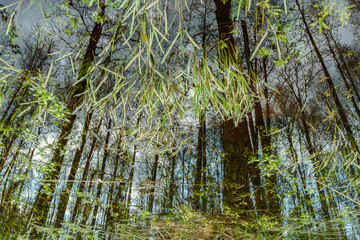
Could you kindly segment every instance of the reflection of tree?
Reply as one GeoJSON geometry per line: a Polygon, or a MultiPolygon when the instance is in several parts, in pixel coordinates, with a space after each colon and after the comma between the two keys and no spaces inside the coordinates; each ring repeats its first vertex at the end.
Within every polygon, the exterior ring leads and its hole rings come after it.
{"type": "MultiPolygon", "coordinates": [[[[82,99],[82,95],[86,90],[87,86],[87,82],[85,78],[87,73],[90,69],[95,56],[97,45],[102,34],[103,23],[97,22],[94,26],[92,31],[90,34],[90,39],[82,61],[78,76],[78,82],[74,87],[70,101],[67,106],[70,112],[73,112],[78,105],[81,104],[82,99]]],[[[45,180],[55,180],[59,179],[61,169],[64,159],[64,152],[66,149],[68,142],[68,136],[72,130],[75,122],[76,114],[72,114],[68,117],[68,121],[63,123],[60,135],[50,164],[54,164],[54,168],[49,175],[45,176],[45,180]]],[[[56,182],[51,182],[47,189],[40,189],[36,200],[35,207],[38,217],[40,223],[45,224],[47,219],[52,201],[56,188],[56,182]]],[[[104,18],[105,9],[105,5],[100,1],[100,11],[99,16],[104,18]]],[[[60,220],[64,217],[65,207],[60,209],[59,215],[61,214],[60,220]]],[[[62,221],[56,221],[56,227],[60,227],[62,222],[62,221]]],[[[61,203],[60,206],[66,206],[66,203],[61,203]]]]}
{"type": "MultiPolygon", "coordinates": [[[[357,178],[358,142],[358,80],[356,48],[342,46],[334,31],[335,19],[321,19],[330,29],[318,34],[319,11],[325,11],[325,6],[301,5],[297,0],[288,10],[291,16],[278,11],[286,6],[275,7],[274,1],[242,1],[242,6],[236,1],[164,1],[71,1],[49,6],[55,11],[49,24],[51,36],[37,32],[31,40],[15,41],[20,30],[10,24],[9,33],[2,41],[0,81],[1,106],[0,115],[0,134],[1,144],[0,175],[3,182],[0,189],[2,223],[15,226],[10,231],[14,236],[29,232],[36,237],[70,238],[93,237],[116,239],[123,230],[146,237],[155,237],[152,231],[142,232],[130,225],[156,226],[157,218],[169,217],[184,224],[185,219],[175,215],[181,212],[193,216],[205,213],[212,217],[223,218],[222,212],[237,220],[246,216],[259,222],[258,228],[264,227],[263,220],[273,216],[277,217],[270,225],[278,227],[280,222],[286,227],[293,226],[308,234],[286,231],[290,237],[312,237],[306,222],[335,220],[345,208],[358,210],[354,203],[342,201],[356,198],[357,187],[353,185],[357,178]],[[342,95],[342,89],[354,95],[342,95]],[[41,186],[35,183],[41,178],[41,186]]],[[[325,227],[316,224],[316,231],[329,231],[338,227],[342,232],[337,235],[344,238],[344,228],[333,221],[325,227]]],[[[163,237],[173,237],[171,232],[158,228],[163,237]]],[[[9,24],[9,14],[2,11],[4,24],[9,24]]]]}

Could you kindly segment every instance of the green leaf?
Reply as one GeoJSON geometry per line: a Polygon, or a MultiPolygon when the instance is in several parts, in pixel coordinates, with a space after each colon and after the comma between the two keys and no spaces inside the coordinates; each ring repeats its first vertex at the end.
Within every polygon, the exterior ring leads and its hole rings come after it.
{"type": "Polygon", "coordinates": [[[266,38],[268,34],[268,31],[266,31],[259,43],[256,47],[250,59],[250,61],[252,60],[260,47],[263,42],[266,38]]]}
{"type": "Polygon", "coordinates": [[[174,39],[172,43],[163,57],[162,61],[161,62],[162,65],[166,59],[171,51],[177,40],[180,36],[180,30],[174,39]]]}

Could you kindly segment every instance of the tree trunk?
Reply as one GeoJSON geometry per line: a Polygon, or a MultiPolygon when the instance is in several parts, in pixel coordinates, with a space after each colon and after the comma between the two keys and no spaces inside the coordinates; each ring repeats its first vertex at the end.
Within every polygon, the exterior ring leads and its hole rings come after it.
{"type": "Polygon", "coordinates": [[[170,209],[170,211],[173,207],[173,201],[175,193],[175,174],[175,164],[176,166],[175,159],[176,159],[175,155],[170,155],[169,157],[171,168],[170,178],[169,195],[169,202],[168,209],[170,209]]]}
{"type": "Polygon", "coordinates": [[[330,30],[328,32],[331,38],[332,39],[337,50],[346,72],[352,86],[352,89],[355,94],[356,98],[357,96],[357,101],[360,102],[360,95],[358,90],[358,86],[355,82],[353,78],[350,70],[349,69],[348,65],[347,65],[342,52],[339,46],[335,40],[330,30]]]}
{"type": "MultiPolygon", "coordinates": [[[[84,183],[87,179],[93,152],[95,148],[97,140],[95,136],[94,135],[91,145],[90,150],[88,154],[85,158],[86,159],[86,163],[84,168],[84,172],[80,184],[79,188],[77,192],[81,194],[82,193],[83,193],[85,187],[85,183],[84,183]]],[[[72,215],[71,218],[71,223],[74,223],[77,213],[80,213],[80,208],[82,201],[82,196],[78,196],[76,200],[76,202],[74,206],[74,210],[72,215]]],[[[99,123],[95,131],[96,136],[97,135],[100,129],[102,122],[103,118],[101,118],[99,123]]]]}
{"type": "Polygon", "coordinates": [[[200,210],[200,201],[202,177],[203,161],[204,152],[205,150],[203,146],[204,146],[204,138],[203,134],[204,120],[204,115],[201,110],[199,115],[199,119],[198,138],[197,148],[196,165],[196,169],[194,181],[193,200],[193,205],[194,209],[200,210]]]}
{"type": "MultiPolygon", "coordinates": [[[[261,142],[262,152],[262,156],[269,156],[271,153],[270,149],[271,149],[269,138],[266,134],[265,125],[263,114],[262,106],[260,100],[256,98],[253,98],[254,103],[255,117],[255,130],[252,136],[252,140],[254,148],[254,156],[259,156],[259,149],[258,145],[259,137],[261,142]]],[[[255,201],[257,210],[264,210],[266,206],[265,196],[268,196],[268,199],[272,199],[272,201],[276,202],[276,190],[273,188],[269,189],[268,193],[265,195],[264,189],[261,185],[261,181],[259,165],[258,163],[249,164],[250,170],[250,175],[254,186],[255,196],[255,201]]],[[[255,87],[253,83],[257,77],[253,69],[253,65],[250,59],[250,42],[247,28],[247,24],[244,20],[241,22],[244,44],[244,51],[249,75],[252,79],[251,84],[252,89],[255,93],[255,87]]],[[[268,179],[275,187],[276,180],[276,176],[275,174],[268,179]]],[[[250,125],[250,129],[254,128],[250,125]]],[[[252,117],[252,114],[249,115],[252,117]]]]}
{"type": "MultiPolygon", "coordinates": [[[[134,148],[133,157],[132,155],[130,166],[131,164],[131,168],[129,176],[129,184],[128,189],[127,204],[128,208],[126,212],[126,216],[128,214],[129,208],[131,204],[131,199],[133,183],[134,173],[135,162],[136,156],[137,147],[135,144],[134,148]]],[[[141,113],[137,120],[137,125],[135,126],[139,126],[142,115],[141,113]]],[[[135,139],[137,136],[136,134],[135,139]]]]}
{"type": "Polygon", "coordinates": [[[153,210],[154,201],[154,197],[156,184],[157,170],[158,170],[159,156],[158,154],[155,154],[154,160],[154,164],[152,170],[151,183],[153,186],[150,190],[149,201],[148,210],[151,214],[153,210]]]}
{"type": "Polygon", "coordinates": [[[237,210],[248,210],[253,208],[252,200],[250,190],[250,181],[248,161],[252,153],[250,138],[247,121],[244,119],[235,127],[234,123],[231,119],[224,123],[222,140],[223,144],[224,158],[224,191],[223,195],[225,204],[237,210]]]}
{"type": "MultiPolygon", "coordinates": [[[[243,119],[236,127],[233,120],[226,120],[224,123],[222,137],[224,156],[224,178],[223,182],[224,186],[224,190],[223,194],[224,204],[229,206],[238,210],[246,210],[252,208],[252,200],[250,194],[250,188],[248,167],[247,163],[252,152],[250,137],[247,120],[243,119]]],[[[226,67],[235,64],[237,51],[232,33],[233,27],[233,23],[230,17],[231,9],[231,1],[214,0],[215,4],[217,8],[215,12],[218,26],[218,31],[219,39],[225,47],[222,47],[220,51],[220,62],[226,67]]]]}
{"type": "Polygon", "coordinates": [[[236,48],[235,43],[232,32],[234,27],[232,19],[230,18],[230,14],[232,9],[230,0],[214,0],[217,9],[215,11],[218,28],[218,35],[219,41],[223,41],[224,47],[220,48],[220,58],[222,63],[227,66],[235,61],[237,49],[236,48]]]}
{"type": "Polygon", "coordinates": [[[85,147],[87,135],[93,113],[94,112],[91,112],[87,114],[83,128],[81,140],[81,144],[80,149],[78,148],[77,147],[76,152],[73,160],[72,163],[71,169],[67,179],[69,180],[66,185],[64,190],[61,194],[57,212],[55,217],[56,221],[56,227],[61,227],[61,223],[62,223],[64,219],[65,213],[68,203],[74,182],[76,173],[85,147]]]}
{"type": "MultiPolygon", "coordinates": [[[[327,67],[323,58],[316,44],[309,27],[306,20],[304,12],[302,11],[298,0],[295,0],[302,18],[303,24],[304,22],[306,32],[309,38],[317,56],[319,60],[323,71],[325,75],[326,81],[330,87],[330,91],[335,103],[335,105],[338,111],[338,113],[342,122],[343,127],[345,128],[348,139],[349,140],[352,147],[358,152],[358,147],[350,126],[348,118],[346,114],[346,112],[341,103],[335,88],[335,86],[333,82],[327,67]]],[[[360,165],[360,159],[359,157],[358,162],[360,165]]]]}
{"type": "Polygon", "coordinates": [[[201,132],[203,140],[202,141],[202,175],[203,193],[205,194],[202,194],[202,210],[204,213],[207,212],[207,200],[209,196],[208,194],[207,177],[207,164],[206,145],[206,112],[204,108],[204,115],[202,123],[202,132],[201,132]]]}
{"type": "MultiPolygon", "coordinates": [[[[107,128],[107,132],[105,140],[104,151],[102,162],[101,170],[99,175],[98,176],[98,181],[103,180],[104,180],[104,177],[107,159],[108,159],[109,151],[108,149],[109,145],[110,136],[111,132],[110,130],[112,122],[111,118],[110,117],[107,128]]],[[[98,182],[97,185],[97,190],[95,200],[96,200],[95,207],[93,214],[92,223],[91,221],[91,226],[94,227],[96,222],[98,210],[99,209],[100,199],[103,184],[102,182],[98,182]]]]}
{"type": "MultiPolygon", "coordinates": [[[[336,63],[337,68],[340,73],[340,74],[347,89],[349,94],[352,91],[356,93],[357,92],[356,88],[354,88],[352,89],[347,80],[343,70],[342,70],[340,62],[339,62],[335,53],[330,43],[328,36],[325,33],[325,37],[327,41],[329,49],[336,63]]],[[[358,106],[357,105],[355,98],[352,96],[350,96],[350,99],[358,117],[360,117],[360,110],[358,106]]],[[[346,64],[345,61],[344,64],[346,64]]]]}
{"type": "MultiPolygon", "coordinates": [[[[106,211],[105,217],[106,219],[105,226],[105,230],[109,228],[111,225],[114,219],[112,216],[112,212],[115,213],[118,208],[120,198],[122,190],[123,190],[122,184],[115,188],[115,183],[112,183],[109,192],[110,197],[109,195],[107,206],[109,206],[106,211]],[[117,194],[116,192],[117,189],[117,194]]],[[[114,169],[112,177],[113,180],[117,179],[117,178],[119,171],[119,167],[120,163],[119,162],[120,158],[120,154],[119,152],[116,156],[115,160],[114,169]]],[[[119,150],[121,149],[120,144],[121,146],[121,136],[118,140],[117,149],[119,150]]],[[[122,178],[123,174],[123,167],[124,165],[122,163],[122,168],[120,172],[120,175],[122,178]]],[[[112,239],[110,235],[109,239],[112,239]]]]}

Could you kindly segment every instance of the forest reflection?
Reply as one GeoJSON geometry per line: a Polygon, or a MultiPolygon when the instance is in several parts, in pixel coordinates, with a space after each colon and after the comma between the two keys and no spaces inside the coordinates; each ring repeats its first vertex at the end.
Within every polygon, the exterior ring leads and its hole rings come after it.
{"type": "Polygon", "coordinates": [[[0,51],[0,238],[9,239],[299,239],[359,239],[359,132],[360,102],[359,87],[360,65],[358,41],[359,30],[359,4],[352,0],[342,2],[318,1],[232,1],[214,0],[192,1],[83,1],[23,1],[5,6],[0,0],[1,26],[0,51]],[[17,23],[32,19],[21,19],[23,7],[38,7],[44,19],[30,31],[17,23]],[[341,34],[345,26],[353,39],[344,39],[341,34]]]}

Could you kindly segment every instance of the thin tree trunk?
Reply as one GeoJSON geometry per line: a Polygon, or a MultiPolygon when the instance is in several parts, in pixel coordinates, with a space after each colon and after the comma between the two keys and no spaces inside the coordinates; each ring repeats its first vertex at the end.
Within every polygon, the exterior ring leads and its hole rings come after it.
{"type": "MultiPolygon", "coordinates": [[[[330,43],[328,36],[325,33],[325,37],[327,41],[329,49],[331,53],[332,54],[335,61],[338,69],[345,85],[349,93],[353,90],[355,93],[356,91],[356,89],[351,89],[351,88],[342,69],[340,64],[334,51],[330,43]]],[[[359,107],[358,107],[354,97],[352,96],[350,96],[350,99],[358,117],[360,117],[360,111],[359,107]]]]}
{"type": "MultiPolygon", "coordinates": [[[[115,183],[112,183],[109,192],[110,197],[109,195],[107,206],[111,206],[107,208],[105,216],[106,220],[105,225],[105,230],[109,228],[109,227],[113,221],[112,212],[116,212],[113,210],[117,209],[117,205],[119,205],[119,200],[118,196],[120,196],[122,191],[122,187],[120,184],[119,187],[115,188],[115,183]],[[117,188],[118,193],[115,196],[115,192],[117,188]]],[[[115,161],[115,165],[112,178],[114,180],[117,178],[118,174],[120,156],[119,152],[116,156],[115,161]]],[[[117,149],[119,150],[121,149],[120,144],[121,146],[121,139],[122,138],[118,139],[117,149]]],[[[119,176],[122,176],[122,171],[120,171],[121,175],[119,176]]],[[[110,238],[108,239],[111,239],[111,235],[110,233],[110,238]]]]}
{"type": "MultiPolygon", "coordinates": [[[[5,109],[2,117],[1,118],[0,122],[3,122],[4,124],[4,121],[8,113],[10,113],[10,115],[8,118],[10,117],[11,120],[12,116],[10,116],[15,113],[14,109],[13,111],[10,112],[11,111],[10,110],[10,109],[18,94],[23,84],[23,79],[21,79],[21,81],[18,87],[14,91],[12,96],[10,102],[9,101],[6,109],[5,109]]],[[[18,104],[13,108],[16,109],[18,105],[18,104]]],[[[2,132],[1,130],[0,135],[2,132]]]]}
{"type": "Polygon", "coordinates": [[[201,185],[202,169],[203,167],[202,165],[203,163],[203,118],[204,116],[201,111],[199,115],[199,120],[198,137],[197,149],[196,164],[196,169],[194,182],[193,199],[193,205],[194,209],[200,210],[200,205],[201,185]]]}
{"type": "Polygon", "coordinates": [[[328,32],[330,36],[333,41],[336,48],[338,52],[338,56],[339,55],[344,67],[351,84],[353,88],[352,89],[355,94],[357,98],[357,101],[360,102],[360,95],[358,90],[358,86],[355,82],[353,78],[350,70],[349,69],[348,65],[347,65],[342,52],[338,44],[334,38],[330,30],[328,30],[328,32]]]}
{"type": "Polygon", "coordinates": [[[150,190],[149,201],[148,210],[151,214],[153,210],[154,201],[154,197],[156,184],[157,170],[158,170],[159,156],[158,154],[155,154],[154,160],[154,164],[152,170],[151,183],[153,186],[150,190]]]}
{"type": "Polygon", "coordinates": [[[9,175],[10,176],[12,171],[14,171],[14,166],[18,156],[21,148],[24,142],[23,140],[22,140],[19,145],[18,148],[13,157],[10,164],[9,165],[7,170],[4,174],[3,177],[6,178],[5,183],[3,187],[3,191],[1,201],[1,205],[9,205],[9,200],[10,202],[12,198],[11,197],[12,193],[18,184],[18,183],[13,182],[13,179],[9,179],[9,175]],[[11,186],[6,186],[9,185],[11,186]],[[7,178],[6,176],[7,174],[7,178]]]}
{"type": "MultiPolygon", "coordinates": [[[[335,86],[333,82],[327,67],[323,58],[316,44],[309,27],[306,20],[304,12],[301,9],[300,5],[298,0],[295,0],[302,18],[303,24],[304,22],[306,32],[309,38],[317,56],[319,60],[323,71],[325,75],[326,81],[330,87],[330,91],[335,103],[335,105],[338,111],[338,113],[342,122],[342,124],[346,131],[348,139],[349,140],[352,147],[357,151],[358,151],[358,147],[350,126],[348,118],[346,114],[346,112],[341,103],[335,88],[335,86]]],[[[358,160],[359,164],[360,162],[360,157],[358,160]]]]}
{"type": "Polygon", "coordinates": [[[174,154],[170,156],[169,157],[171,168],[170,179],[169,194],[169,202],[168,209],[172,209],[173,207],[173,201],[175,193],[175,160],[176,158],[174,154]]]}
{"type": "Polygon", "coordinates": [[[308,212],[313,219],[316,219],[316,216],[309,193],[308,193],[306,181],[304,177],[303,171],[301,169],[301,165],[299,165],[298,168],[299,175],[300,177],[303,190],[303,195],[305,199],[305,206],[308,210],[308,212]]]}
{"type": "MultiPolygon", "coordinates": [[[[304,128],[305,138],[307,144],[307,148],[311,156],[315,156],[316,152],[315,150],[315,146],[313,145],[310,137],[310,133],[308,125],[305,120],[305,117],[303,112],[302,111],[301,117],[303,128],[304,128]]],[[[326,194],[322,185],[317,182],[316,181],[316,185],[319,193],[320,201],[321,206],[323,214],[326,219],[330,219],[330,214],[328,210],[328,206],[326,202],[326,194]]],[[[316,163],[320,161],[318,159],[312,161],[316,168],[316,163]]],[[[322,179],[317,175],[319,175],[315,170],[315,177],[318,179],[322,179]]]]}
{"type": "MultiPolygon", "coordinates": [[[[127,203],[126,203],[128,207],[129,208],[131,204],[132,196],[131,198],[132,192],[133,183],[134,173],[135,162],[136,156],[137,147],[135,144],[133,155],[131,159],[131,168],[129,176],[129,183],[128,190],[127,203]]],[[[129,209],[127,209],[126,215],[128,215],[128,213],[129,209]]]]}
{"type": "MultiPolygon", "coordinates": [[[[104,151],[102,162],[101,170],[99,176],[98,174],[98,179],[103,180],[104,180],[104,177],[107,159],[108,159],[109,151],[108,149],[109,145],[110,136],[111,132],[110,130],[112,122],[111,118],[110,117],[107,128],[107,132],[105,140],[104,151]]],[[[97,216],[98,211],[100,203],[100,198],[103,184],[100,182],[97,183],[96,201],[95,208],[93,214],[92,223],[91,221],[91,226],[94,227],[96,222],[97,216]]]]}
{"type": "MultiPolygon", "coordinates": [[[[127,204],[128,208],[126,214],[127,216],[128,214],[129,208],[131,204],[131,199],[133,183],[134,173],[135,163],[137,147],[135,144],[134,148],[133,157],[132,155],[130,166],[131,164],[131,168],[129,176],[129,184],[128,189],[127,204]]],[[[142,115],[142,114],[138,117],[137,121],[137,125],[135,126],[139,126],[142,115]]],[[[137,137],[137,136],[138,135],[134,136],[137,137]]]]}
{"type": "Polygon", "coordinates": [[[208,193],[207,178],[207,164],[206,145],[206,112],[204,108],[204,115],[202,123],[202,139],[203,137],[202,144],[202,175],[203,193],[204,193],[202,196],[202,210],[203,212],[207,212],[207,198],[209,197],[208,193]]]}
{"type": "MultiPolygon", "coordinates": [[[[28,160],[28,165],[29,165],[26,169],[25,173],[24,173],[26,177],[29,172],[31,164],[35,150],[35,146],[31,151],[30,156],[28,160]]],[[[23,187],[26,181],[26,179],[22,180],[19,190],[18,197],[17,195],[16,202],[18,202],[21,196],[23,187]]]]}

